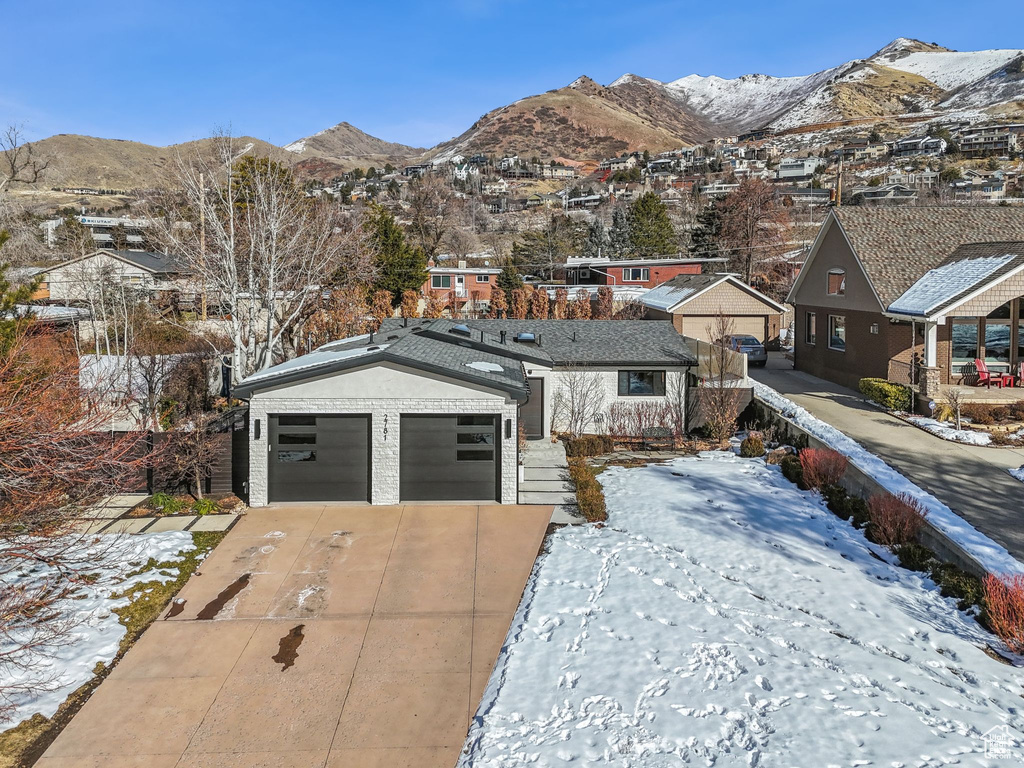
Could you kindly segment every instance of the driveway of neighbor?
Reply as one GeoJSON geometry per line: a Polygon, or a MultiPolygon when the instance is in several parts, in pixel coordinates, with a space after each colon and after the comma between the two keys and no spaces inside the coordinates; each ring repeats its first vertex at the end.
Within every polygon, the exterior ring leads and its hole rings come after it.
{"type": "Polygon", "coordinates": [[[974,446],[944,440],[868,404],[860,393],[793,369],[792,362],[773,352],[765,369],[750,369],[750,377],[773,388],[820,419],[832,425],[936,497],[982,532],[1003,546],[1017,559],[1024,560],[1024,515],[1020,510],[1024,498],[1024,485],[1008,474],[1007,469],[1024,465],[1024,449],[974,446]]]}
{"type": "Polygon", "coordinates": [[[454,767],[552,516],[552,507],[459,505],[375,507],[309,504],[254,509],[239,522],[180,593],[178,603],[148,629],[40,760],[39,768],[200,768],[285,768],[454,767]]]}

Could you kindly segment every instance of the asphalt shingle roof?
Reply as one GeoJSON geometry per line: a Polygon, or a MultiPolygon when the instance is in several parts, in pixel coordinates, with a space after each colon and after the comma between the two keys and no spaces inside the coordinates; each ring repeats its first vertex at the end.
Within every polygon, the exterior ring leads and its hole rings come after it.
{"type": "Polygon", "coordinates": [[[123,259],[144,268],[160,273],[171,273],[180,271],[180,265],[174,256],[155,252],[127,250],[110,250],[123,259]]]}
{"type": "Polygon", "coordinates": [[[950,250],[967,243],[1024,240],[1024,206],[986,206],[982,207],[848,206],[833,210],[884,306],[891,304],[927,272],[942,263],[950,254],[950,250]]]}
{"type": "MultiPolygon", "coordinates": [[[[462,321],[436,320],[419,321],[421,325],[447,332],[452,326],[460,323],[473,330],[482,332],[493,344],[505,331],[508,348],[512,354],[521,354],[540,359],[548,358],[556,365],[587,364],[597,365],[632,364],[686,365],[696,363],[696,358],[669,321],[637,320],[549,320],[467,319],[462,321]],[[534,333],[538,338],[537,344],[519,344],[513,340],[518,333],[534,333]]],[[[388,320],[381,329],[384,333],[401,326],[402,320],[388,320]]]]}
{"type": "Polygon", "coordinates": [[[889,311],[901,314],[932,317],[955,305],[976,291],[994,283],[1014,270],[1024,265],[1024,242],[973,243],[961,246],[940,264],[926,273],[888,307],[889,311]]]}

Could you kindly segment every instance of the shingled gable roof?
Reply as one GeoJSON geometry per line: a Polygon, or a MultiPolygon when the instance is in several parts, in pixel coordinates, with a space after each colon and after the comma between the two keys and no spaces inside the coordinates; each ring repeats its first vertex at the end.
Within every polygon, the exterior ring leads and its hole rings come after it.
{"type": "Polygon", "coordinates": [[[1024,207],[985,206],[977,207],[852,206],[833,209],[832,213],[855,252],[884,308],[892,303],[926,273],[946,260],[956,247],[970,243],[1024,240],[1024,207]]]}

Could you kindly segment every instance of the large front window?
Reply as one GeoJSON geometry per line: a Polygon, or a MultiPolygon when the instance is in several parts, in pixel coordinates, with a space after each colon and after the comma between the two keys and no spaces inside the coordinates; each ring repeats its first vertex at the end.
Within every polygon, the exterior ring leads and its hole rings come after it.
{"type": "Polygon", "coordinates": [[[649,278],[649,268],[623,268],[623,280],[626,281],[638,282],[647,281],[649,278]]]}
{"type": "Polygon", "coordinates": [[[449,289],[451,286],[451,275],[433,275],[431,278],[431,287],[435,289],[449,289]]]}
{"type": "Polygon", "coordinates": [[[665,396],[665,371],[623,370],[618,372],[618,396],[665,396]]]}
{"type": "Polygon", "coordinates": [[[829,340],[828,345],[830,349],[841,351],[845,351],[846,345],[845,316],[835,315],[829,315],[828,328],[829,340]]]}

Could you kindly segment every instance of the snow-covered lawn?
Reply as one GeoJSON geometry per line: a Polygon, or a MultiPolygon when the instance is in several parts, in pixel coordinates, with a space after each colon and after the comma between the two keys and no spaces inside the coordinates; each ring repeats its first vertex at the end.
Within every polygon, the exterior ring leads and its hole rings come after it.
{"type": "Polygon", "coordinates": [[[607,527],[567,527],[553,534],[532,578],[471,732],[461,766],[592,765],[655,768],[671,766],[895,766],[986,765],[982,733],[1003,723],[1024,740],[1024,674],[987,656],[981,648],[999,642],[939,594],[929,579],[880,560],[889,556],[763,461],[718,452],[635,469],[611,468],[601,474],[610,515],[607,527]]]}
{"type": "Polygon", "coordinates": [[[991,443],[991,436],[986,432],[976,430],[964,429],[957,430],[953,425],[930,418],[909,415],[904,417],[908,421],[945,440],[981,446],[985,446],[991,443]]]}
{"type": "MultiPolygon", "coordinates": [[[[126,592],[134,586],[156,581],[165,582],[178,576],[175,568],[137,573],[152,558],[158,563],[172,563],[182,559],[179,553],[188,552],[195,548],[192,535],[186,532],[165,532],[152,534],[105,536],[97,537],[93,550],[97,564],[88,570],[97,577],[93,583],[80,586],[71,597],[56,605],[60,620],[72,619],[74,628],[58,647],[41,649],[30,671],[34,680],[45,678],[53,682],[52,689],[34,696],[21,696],[14,699],[17,706],[10,722],[0,724],[1,732],[38,712],[50,718],[70,693],[92,678],[97,662],[109,663],[115,656],[126,630],[113,610],[130,604],[130,596],[114,599],[112,595],[126,592]]],[[[27,587],[34,582],[52,578],[52,571],[46,566],[35,564],[23,568],[17,582],[27,587]]],[[[17,684],[27,679],[19,672],[0,666],[1,685],[17,684]]]]}

